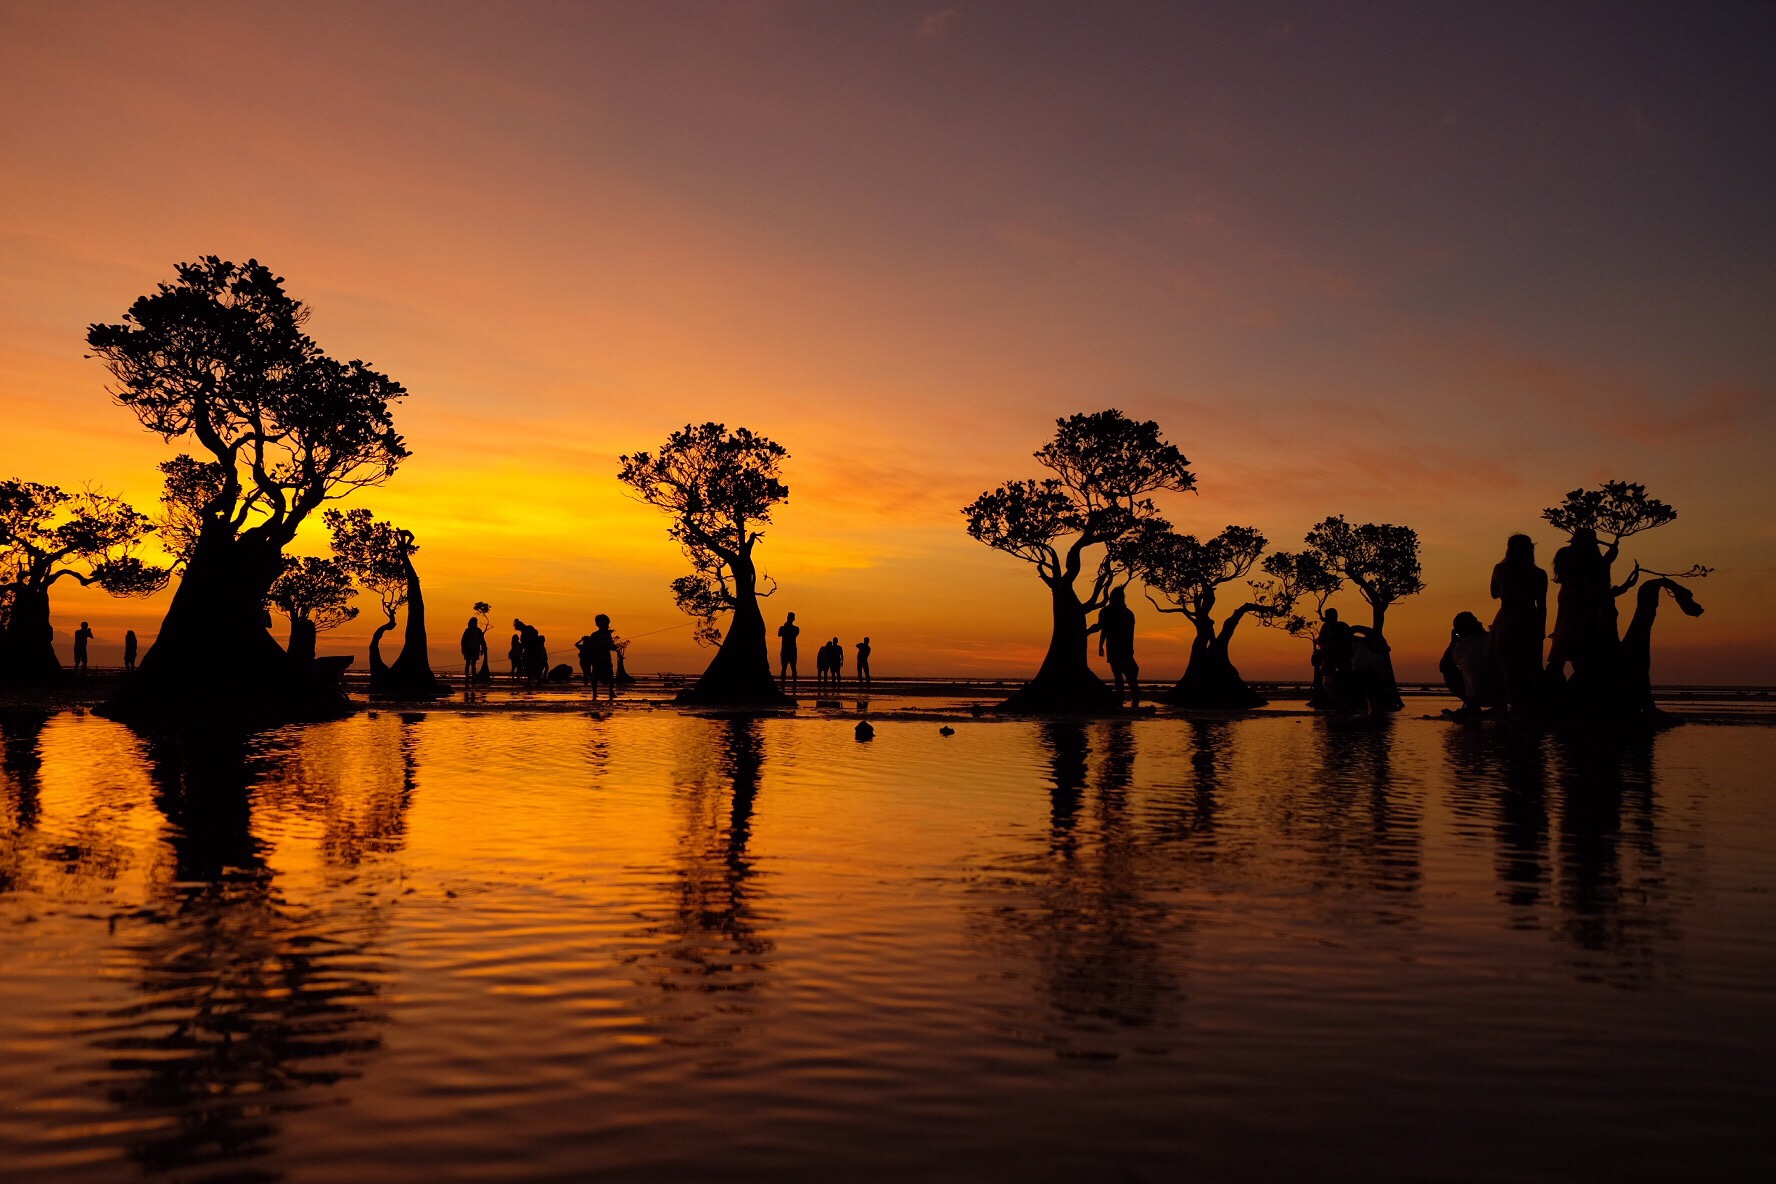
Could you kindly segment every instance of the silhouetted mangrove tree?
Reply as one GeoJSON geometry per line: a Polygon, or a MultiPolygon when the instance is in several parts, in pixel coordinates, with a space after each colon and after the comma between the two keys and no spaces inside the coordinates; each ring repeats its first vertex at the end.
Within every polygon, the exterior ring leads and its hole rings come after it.
{"type": "Polygon", "coordinates": [[[1249,614],[1270,615],[1274,610],[1258,598],[1236,606],[1217,631],[1215,619],[1218,587],[1247,576],[1262,554],[1268,542],[1255,528],[1230,525],[1206,541],[1169,531],[1153,533],[1143,541],[1135,557],[1140,577],[1149,590],[1149,599],[1161,612],[1182,614],[1196,628],[1186,670],[1168,697],[1178,705],[1229,708],[1255,707],[1267,702],[1244,682],[1229,655],[1230,642],[1242,620],[1249,614]],[[1152,592],[1161,593],[1167,603],[1153,599],[1152,592]]]}
{"type": "Polygon", "coordinates": [[[426,611],[420,580],[411,558],[418,549],[412,532],[372,517],[368,509],[356,508],[346,511],[329,509],[323,514],[339,562],[367,589],[378,594],[386,619],[373,633],[370,645],[370,693],[374,696],[407,699],[441,698],[452,693],[447,683],[432,672],[428,658],[426,611]],[[380,647],[383,636],[397,625],[397,610],[405,604],[407,617],[401,652],[393,664],[385,663],[380,647]]]}
{"type": "Polygon", "coordinates": [[[282,280],[255,260],[240,265],[211,256],[177,266],[177,279],[136,300],[120,323],[90,325],[86,341],[115,378],[111,394],[165,441],[193,440],[210,458],[186,466],[207,465],[215,489],[201,504],[188,504],[194,536],[177,589],[153,647],[105,710],[121,719],[226,719],[257,722],[326,716],[349,709],[341,693],[279,646],[266,628],[265,598],[283,568],[282,552],[302,523],[326,501],[386,480],[409,453],[393,425],[389,404],[407,393],[400,384],[357,361],[336,362],[302,331],[309,310],[284,292],[282,280]]]}
{"type": "Polygon", "coordinates": [[[1054,477],[1009,482],[983,494],[963,510],[971,537],[1032,564],[1050,593],[1053,625],[1049,649],[1035,677],[1001,705],[1006,710],[1039,712],[1104,711],[1117,706],[1114,695],[1088,666],[1088,614],[1107,605],[1111,590],[1132,578],[1131,550],[1142,533],[1166,527],[1149,495],[1163,490],[1184,491],[1195,486],[1186,458],[1162,437],[1155,421],[1133,421],[1113,409],[1057,419],[1055,438],[1033,455],[1054,477]],[[1075,583],[1086,568],[1086,552],[1101,547],[1087,594],[1082,598],[1075,583]]]}
{"type": "Polygon", "coordinates": [[[673,519],[668,535],[680,544],[693,570],[671,583],[677,606],[697,620],[695,636],[701,644],[720,643],[716,654],[698,681],[677,695],[677,703],[777,706],[794,703],[778,686],[770,673],[765,625],[757,599],[776,590],[762,591],[753,552],[763,533],[755,527],[769,522],[772,507],[788,498],[788,487],[781,481],[780,464],[789,456],[783,447],[742,427],[730,432],[722,424],[710,422],[674,431],[656,453],[643,452],[622,456],[618,478],[643,501],[667,513],[673,519]],[[724,613],[729,614],[725,633],[715,622],[724,613]]]}

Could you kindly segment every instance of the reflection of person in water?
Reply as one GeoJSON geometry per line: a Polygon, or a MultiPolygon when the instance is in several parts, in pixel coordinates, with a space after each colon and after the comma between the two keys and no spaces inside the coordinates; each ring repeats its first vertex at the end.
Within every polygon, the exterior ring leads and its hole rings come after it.
{"type": "Polygon", "coordinates": [[[1098,654],[1106,659],[1112,671],[1115,695],[1121,701],[1126,680],[1131,706],[1137,705],[1139,696],[1138,679],[1139,669],[1134,657],[1135,617],[1127,605],[1124,589],[1119,587],[1112,591],[1108,602],[1100,612],[1097,622],[1087,632],[1099,632],[1098,654]]]}
{"type": "Polygon", "coordinates": [[[778,631],[780,642],[780,680],[786,682],[793,688],[798,682],[798,639],[801,629],[795,623],[795,613],[791,611],[778,631]]]}
{"type": "Polygon", "coordinates": [[[1543,679],[1542,643],[1547,627],[1547,574],[1535,564],[1534,542],[1527,535],[1513,534],[1507,540],[1505,557],[1492,569],[1491,597],[1501,603],[1489,635],[1502,683],[1503,700],[1512,712],[1520,713],[1534,708],[1543,679]]]}
{"type": "Polygon", "coordinates": [[[88,670],[88,643],[94,635],[87,621],[82,621],[74,636],[74,659],[73,663],[76,670],[88,670]]]}

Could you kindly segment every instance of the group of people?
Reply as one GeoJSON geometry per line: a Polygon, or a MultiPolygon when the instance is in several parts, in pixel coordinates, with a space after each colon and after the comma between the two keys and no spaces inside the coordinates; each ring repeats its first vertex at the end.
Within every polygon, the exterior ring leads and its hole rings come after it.
{"type": "Polygon", "coordinates": [[[1337,610],[1328,608],[1324,613],[1314,639],[1312,662],[1315,675],[1313,705],[1338,709],[1379,713],[1399,708],[1400,701],[1392,670],[1390,647],[1382,634],[1371,627],[1351,624],[1342,620],[1337,610]]]}
{"type": "MultiPolygon", "coordinates": [[[[799,684],[798,666],[800,626],[796,625],[796,615],[792,610],[778,631],[780,642],[780,682],[792,689],[799,684]]],[[[817,689],[836,691],[840,688],[845,660],[845,648],[837,636],[820,646],[816,653],[817,689]]],[[[870,665],[871,641],[866,635],[856,646],[856,681],[861,686],[867,686],[872,680],[870,665]]]]}
{"type": "MultiPolygon", "coordinates": [[[[601,684],[606,687],[610,699],[614,700],[621,664],[621,644],[612,630],[610,616],[600,613],[595,618],[596,630],[574,642],[583,681],[591,687],[594,699],[601,684]]],[[[565,665],[550,667],[546,636],[533,626],[515,618],[508,653],[512,682],[534,687],[553,681],[566,681],[572,678],[572,669],[565,665]]],[[[472,698],[475,683],[489,681],[486,632],[478,617],[470,617],[461,637],[460,650],[464,663],[465,698],[472,698]]]]}
{"type": "MultiPolygon", "coordinates": [[[[73,667],[75,671],[89,671],[89,644],[95,635],[88,621],[82,620],[73,636],[73,667]]],[[[126,672],[135,671],[139,644],[135,630],[126,630],[123,651],[123,664],[126,672]]]]}
{"type": "Polygon", "coordinates": [[[1660,592],[1669,591],[1687,616],[1702,613],[1689,591],[1666,576],[1644,572],[1637,563],[1622,584],[1612,584],[1611,569],[1620,549],[1616,542],[1605,547],[1592,529],[1580,528],[1552,558],[1553,582],[1558,585],[1552,632],[1547,627],[1549,574],[1537,565],[1533,540],[1519,533],[1508,538],[1504,558],[1492,569],[1491,596],[1500,603],[1490,630],[1471,612],[1458,613],[1440,667],[1447,686],[1463,701],[1463,714],[1501,708],[1512,714],[1533,714],[1558,701],[1567,706],[1640,708],[1651,704],[1648,642],[1660,592]],[[1617,598],[1640,586],[1634,616],[1626,632],[1618,633],[1617,598]]]}

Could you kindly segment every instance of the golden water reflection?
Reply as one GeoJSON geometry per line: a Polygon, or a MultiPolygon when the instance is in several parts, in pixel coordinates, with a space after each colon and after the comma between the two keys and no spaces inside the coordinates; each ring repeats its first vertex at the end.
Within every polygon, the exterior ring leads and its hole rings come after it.
{"type": "Polygon", "coordinates": [[[121,1160],[152,1177],[268,1180],[371,1169],[378,1179],[560,1175],[769,1178],[787,1162],[832,1175],[966,1174],[1011,1162],[1032,1179],[1077,1175],[1106,1138],[1127,1171],[1303,1171],[1327,1140],[1360,1149],[1378,1178],[1402,1178],[1430,1147],[1460,1146],[1487,1170],[1536,1177],[1542,1139],[1589,1138],[1598,1163],[1676,1164],[1700,1132],[1724,1154],[1753,1153],[1733,1123],[1767,1101],[1776,918],[1763,890],[1776,856],[1776,809],[1759,787],[1776,728],[1701,728],[1613,743],[1409,719],[1354,724],[1298,717],[964,724],[948,739],[918,721],[885,721],[867,746],[836,720],[431,714],[376,714],[234,742],[149,739],[85,715],[0,715],[0,926],[12,958],[0,985],[0,1140],[34,1178],[113,1179],[121,1160]],[[1692,1099],[1671,1138],[1609,1135],[1660,1091],[1692,1099]],[[1356,1079],[1389,1109],[1387,1150],[1341,1083],[1356,1079]]]}

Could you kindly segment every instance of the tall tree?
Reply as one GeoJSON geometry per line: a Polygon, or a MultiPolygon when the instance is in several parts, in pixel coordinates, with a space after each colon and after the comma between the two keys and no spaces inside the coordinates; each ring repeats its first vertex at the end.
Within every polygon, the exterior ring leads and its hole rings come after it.
{"type": "Polygon", "coordinates": [[[1399,525],[1366,523],[1352,526],[1342,515],[1324,519],[1307,533],[1306,542],[1322,566],[1349,581],[1371,609],[1371,631],[1381,642],[1378,655],[1385,682],[1377,697],[1397,709],[1402,706],[1389,651],[1385,642],[1385,618],[1390,607],[1399,600],[1424,591],[1416,531],[1399,525]]]}
{"type": "Polygon", "coordinates": [[[1033,456],[1053,477],[1009,482],[983,494],[963,509],[969,536],[1033,565],[1050,594],[1052,621],[1050,645],[1037,675],[1000,706],[1013,711],[1103,711],[1116,706],[1113,694],[1090,668],[1087,655],[1088,615],[1108,604],[1111,589],[1131,579],[1137,540],[1165,524],[1150,495],[1165,490],[1190,491],[1196,482],[1181,451],[1164,440],[1155,421],[1134,421],[1113,409],[1057,419],[1055,437],[1033,456]],[[1096,548],[1089,588],[1082,598],[1076,582],[1088,567],[1087,553],[1096,548]]]}
{"type": "Polygon", "coordinates": [[[5,617],[0,627],[0,680],[16,684],[39,684],[54,681],[62,671],[53,643],[50,607],[51,588],[64,578],[120,596],[146,596],[165,586],[167,571],[144,563],[132,552],[153,529],[149,519],[121,500],[92,491],[70,494],[55,486],[10,479],[0,482],[0,599],[5,617]]]}
{"type": "Polygon", "coordinates": [[[359,610],[350,604],[356,590],[344,565],[336,559],[307,556],[287,559],[285,569],[273,584],[267,598],[267,605],[286,616],[290,625],[287,653],[298,662],[312,662],[315,656],[318,631],[333,629],[356,618],[359,610]]]}
{"type": "Polygon", "coordinates": [[[332,536],[332,547],[343,568],[379,598],[387,619],[373,633],[370,649],[370,690],[372,695],[404,699],[445,697],[452,692],[446,682],[436,677],[429,665],[425,604],[420,579],[411,558],[419,549],[412,532],[372,517],[370,511],[360,507],[345,511],[329,508],[323,516],[332,536]],[[393,664],[385,663],[380,648],[383,636],[397,625],[397,612],[404,604],[408,612],[401,653],[393,664]]]}
{"type": "Polygon", "coordinates": [[[781,478],[781,464],[789,455],[783,447],[742,427],[730,432],[723,424],[710,422],[673,431],[659,450],[622,456],[618,479],[631,488],[639,499],[670,515],[669,536],[680,545],[693,570],[673,581],[672,588],[678,606],[698,621],[697,638],[706,644],[719,640],[719,649],[697,683],[681,692],[676,701],[689,704],[786,705],[794,702],[778,688],[769,668],[766,628],[757,599],[776,590],[762,590],[754,552],[775,505],[788,499],[789,490],[781,478]],[[725,613],[728,618],[725,632],[716,622],[725,613]]]}
{"type": "Polygon", "coordinates": [[[1240,708],[1260,706],[1266,701],[1246,684],[1233,663],[1228,649],[1239,624],[1249,614],[1270,615],[1272,608],[1256,598],[1236,606],[1217,631],[1215,617],[1219,587],[1247,576],[1262,555],[1268,540],[1255,528],[1230,525],[1207,541],[1169,531],[1152,534],[1137,551],[1136,564],[1141,579],[1149,590],[1148,598],[1160,612],[1182,614],[1196,629],[1186,670],[1169,695],[1173,702],[1190,706],[1240,708]],[[1166,599],[1163,604],[1151,595],[1155,591],[1166,599]]]}
{"type": "Polygon", "coordinates": [[[341,362],[329,357],[303,330],[310,310],[284,292],[282,279],[254,260],[239,264],[210,256],[178,266],[175,280],[136,300],[120,323],[90,325],[86,341],[116,379],[110,394],[164,441],[193,441],[216,484],[201,505],[191,500],[192,534],[185,569],[154,646],[106,710],[120,718],[260,722],[336,714],[350,708],[342,694],[276,645],[267,628],[262,603],[283,568],[282,552],[303,522],[326,502],[386,480],[409,453],[393,425],[390,404],[406,395],[403,386],[359,361],[341,362]]]}

